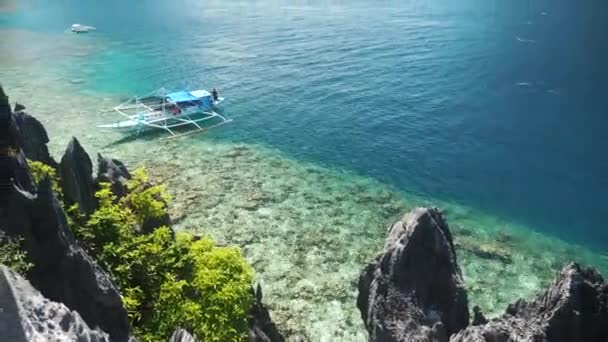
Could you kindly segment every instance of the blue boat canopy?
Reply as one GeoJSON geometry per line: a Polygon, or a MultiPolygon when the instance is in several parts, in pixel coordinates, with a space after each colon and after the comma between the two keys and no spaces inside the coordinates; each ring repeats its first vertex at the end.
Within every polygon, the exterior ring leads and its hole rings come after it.
{"type": "Polygon", "coordinates": [[[168,100],[174,103],[184,102],[195,101],[199,99],[199,98],[193,95],[189,92],[184,90],[185,91],[180,91],[167,94],[166,97],[168,100]]]}
{"type": "Polygon", "coordinates": [[[211,95],[212,94],[205,90],[193,90],[195,91],[191,91],[190,94],[198,98],[210,97],[211,95]]]}

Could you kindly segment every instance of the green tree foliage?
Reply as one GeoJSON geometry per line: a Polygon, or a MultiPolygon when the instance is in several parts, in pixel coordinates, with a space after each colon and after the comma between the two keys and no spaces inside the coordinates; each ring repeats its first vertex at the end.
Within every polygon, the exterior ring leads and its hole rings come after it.
{"type": "Polygon", "coordinates": [[[51,189],[60,200],[62,197],[62,192],[61,188],[59,184],[59,178],[54,168],[48,165],[41,162],[27,159],[27,162],[34,181],[38,185],[44,178],[48,177],[51,182],[51,189]]]}
{"type": "Polygon", "coordinates": [[[238,341],[244,339],[247,328],[249,313],[253,300],[250,290],[253,274],[251,267],[246,263],[238,249],[226,247],[216,247],[209,238],[204,238],[194,242],[188,234],[179,234],[177,238],[180,252],[188,251],[179,262],[186,267],[188,276],[180,278],[171,276],[161,285],[158,305],[152,319],[152,326],[157,327],[158,331],[169,332],[177,326],[185,327],[192,331],[203,341],[238,341]]]}
{"type": "MultiPolygon", "coordinates": [[[[70,220],[74,234],[105,269],[110,272],[121,291],[128,314],[137,336],[144,341],[165,341],[176,327],[180,326],[195,332],[203,341],[239,341],[245,338],[249,313],[253,300],[250,288],[253,277],[253,271],[236,248],[215,246],[209,238],[198,238],[186,233],[175,234],[169,227],[161,227],[148,234],[142,234],[139,227],[147,218],[164,216],[169,198],[162,186],[150,186],[144,170],[137,170],[128,185],[129,193],[118,201],[111,191],[109,184],[102,184],[97,194],[99,208],[85,221],[81,216],[70,220]]],[[[78,212],[72,207],[69,212],[78,212]]]]}
{"type": "Polygon", "coordinates": [[[0,263],[8,267],[19,274],[23,275],[33,266],[28,260],[26,253],[23,249],[21,245],[23,241],[22,239],[15,240],[3,235],[4,236],[0,236],[0,263]]]}
{"type": "MultiPolygon", "coordinates": [[[[215,246],[210,238],[199,238],[186,233],[175,234],[169,227],[161,227],[148,234],[141,233],[140,227],[147,219],[164,217],[170,199],[163,186],[149,184],[145,169],[136,169],[127,185],[128,193],[119,200],[112,194],[109,183],[102,183],[96,194],[99,208],[87,218],[79,212],[76,204],[65,209],[70,227],[77,238],[102,267],[110,273],[121,291],[128,314],[137,336],[143,341],[165,341],[177,326],[193,331],[202,341],[239,341],[244,340],[253,299],[250,289],[253,277],[253,270],[246,262],[237,248],[215,246]]],[[[31,266],[17,243],[0,243],[0,262],[24,274],[31,266]]],[[[36,184],[47,176],[51,181],[52,189],[61,200],[62,194],[55,169],[40,162],[27,160],[36,184]]]]}
{"type": "Polygon", "coordinates": [[[159,218],[165,215],[165,210],[171,198],[166,192],[164,185],[160,185],[150,186],[148,182],[148,176],[143,168],[137,168],[132,175],[132,179],[128,182],[127,186],[129,193],[122,199],[123,203],[123,207],[131,208],[134,214],[138,224],[142,224],[147,218],[159,218]]]}

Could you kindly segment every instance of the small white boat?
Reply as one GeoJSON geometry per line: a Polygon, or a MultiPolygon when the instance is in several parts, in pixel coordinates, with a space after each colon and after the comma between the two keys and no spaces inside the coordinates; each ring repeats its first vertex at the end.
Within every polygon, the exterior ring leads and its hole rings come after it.
{"type": "Polygon", "coordinates": [[[192,125],[196,132],[203,131],[232,121],[212,110],[224,101],[224,97],[217,97],[204,90],[168,92],[162,88],[146,95],[133,97],[126,102],[112,109],[127,119],[125,120],[110,124],[99,125],[98,128],[106,128],[135,131],[139,134],[144,128],[156,128],[166,130],[173,137],[184,134],[176,134],[173,129],[181,126],[192,125]],[[211,126],[203,126],[203,121],[209,121],[213,119],[219,122],[211,126]]]}
{"type": "Polygon", "coordinates": [[[97,30],[96,29],[95,27],[78,24],[73,24],[71,27],[71,31],[75,33],[86,33],[93,30],[97,30]]]}

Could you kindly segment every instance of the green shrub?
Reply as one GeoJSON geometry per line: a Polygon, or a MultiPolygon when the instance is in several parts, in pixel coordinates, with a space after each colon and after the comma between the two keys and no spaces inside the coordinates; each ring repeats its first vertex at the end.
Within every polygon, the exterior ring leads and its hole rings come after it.
{"type": "MultiPolygon", "coordinates": [[[[79,212],[77,205],[65,208],[69,225],[77,239],[102,267],[110,273],[121,291],[131,324],[142,341],[165,341],[176,327],[182,327],[194,332],[202,341],[240,341],[245,339],[249,314],[253,299],[250,289],[253,278],[253,271],[237,248],[215,246],[210,238],[197,239],[190,234],[180,233],[175,236],[169,227],[161,227],[148,234],[141,234],[139,229],[146,219],[164,217],[170,197],[162,185],[149,185],[147,175],[143,169],[136,169],[127,185],[128,193],[119,200],[112,194],[109,183],[102,183],[96,194],[99,203],[98,208],[88,219],[79,212]]],[[[31,266],[17,243],[6,244],[0,243],[0,262],[24,274],[31,266]]],[[[52,189],[61,200],[62,193],[55,169],[41,162],[28,160],[31,173],[36,183],[47,177],[51,180],[52,189]]]]}
{"type": "Polygon", "coordinates": [[[192,235],[184,233],[174,234],[169,227],[161,227],[148,234],[142,234],[138,228],[147,218],[165,215],[168,198],[163,187],[146,185],[147,177],[143,170],[137,170],[128,185],[129,193],[118,202],[110,190],[109,184],[103,184],[96,194],[100,207],[83,223],[81,217],[70,220],[75,235],[85,247],[113,277],[123,296],[123,300],[136,335],[143,341],[165,341],[176,327],[180,326],[195,332],[202,341],[239,341],[245,338],[249,313],[253,300],[250,288],[253,277],[253,271],[236,248],[216,247],[210,238],[197,239],[192,235]]]}
{"type": "Polygon", "coordinates": [[[51,182],[51,187],[52,191],[56,194],[57,198],[62,199],[62,192],[61,188],[59,184],[59,178],[54,168],[48,165],[41,162],[27,159],[27,161],[32,176],[35,183],[38,184],[45,178],[48,177],[51,182]]]}
{"type": "MultiPolygon", "coordinates": [[[[81,226],[77,225],[72,228],[76,238],[82,242],[90,253],[96,258],[98,262],[104,266],[109,266],[105,259],[108,257],[107,253],[102,253],[108,244],[124,243],[133,239],[135,235],[134,229],[135,225],[135,219],[132,211],[128,208],[122,208],[119,204],[115,203],[115,197],[111,192],[109,183],[100,183],[100,189],[96,193],[99,203],[98,209],[92,213],[88,220],[81,226]]],[[[70,208],[69,213],[78,213],[77,208],[70,208]]],[[[77,219],[72,218],[72,222],[82,220],[82,216],[77,219]]]]}
{"type": "Polygon", "coordinates": [[[123,201],[123,205],[132,209],[138,224],[142,224],[147,218],[159,218],[165,215],[167,204],[170,200],[170,196],[166,192],[164,185],[160,185],[148,186],[148,176],[143,168],[139,168],[134,171],[132,175],[132,179],[128,181],[127,187],[130,192],[120,201],[123,201]]]}
{"type": "Polygon", "coordinates": [[[33,266],[28,260],[26,252],[22,248],[23,239],[11,239],[6,236],[2,236],[0,239],[0,263],[8,267],[19,274],[23,275],[33,266]]]}
{"type": "Polygon", "coordinates": [[[184,278],[169,277],[161,286],[159,300],[151,325],[163,334],[157,337],[161,339],[177,326],[181,326],[193,331],[202,341],[239,341],[244,339],[253,298],[250,291],[253,274],[251,267],[246,263],[239,250],[235,248],[214,246],[213,242],[207,237],[193,242],[190,236],[185,234],[178,238],[191,242],[185,243],[188,247],[187,262],[193,264],[193,271],[184,278]]]}

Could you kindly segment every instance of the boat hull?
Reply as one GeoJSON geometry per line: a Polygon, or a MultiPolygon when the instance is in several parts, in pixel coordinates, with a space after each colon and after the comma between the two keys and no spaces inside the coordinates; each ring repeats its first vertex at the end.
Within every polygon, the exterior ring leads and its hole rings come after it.
{"type": "Polygon", "coordinates": [[[197,108],[193,108],[190,110],[185,110],[178,114],[165,111],[151,112],[133,115],[129,117],[129,119],[113,123],[98,125],[97,128],[120,130],[128,131],[131,130],[140,130],[147,127],[154,128],[163,128],[157,126],[166,126],[167,124],[178,123],[183,120],[186,119],[190,120],[198,115],[201,116],[210,116],[211,110],[217,107],[224,101],[224,97],[219,97],[217,101],[215,101],[212,107],[208,110],[197,108]]]}

